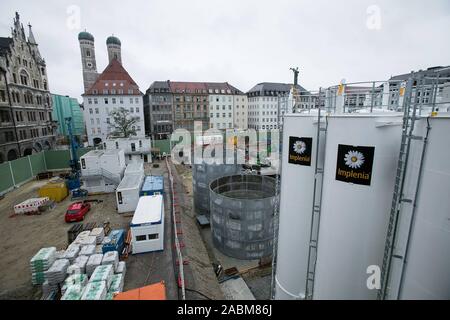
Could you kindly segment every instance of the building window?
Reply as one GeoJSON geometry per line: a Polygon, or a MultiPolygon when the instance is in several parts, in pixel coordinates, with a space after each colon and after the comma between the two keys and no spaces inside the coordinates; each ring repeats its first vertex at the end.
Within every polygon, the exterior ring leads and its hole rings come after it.
{"type": "Polygon", "coordinates": [[[146,235],[138,235],[140,236],[136,236],[136,240],[137,242],[142,241],[146,241],[147,239],[146,240],[146,235]]]}
{"type": "Polygon", "coordinates": [[[99,108],[95,108],[95,113],[98,114],[99,114],[99,108]]]}
{"type": "Polygon", "coordinates": [[[104,103],[107,104],[108,104],[108,98],[104,98],[104,103]]]}
{"type": "Polygon", "coordinates": [[[157,233],[155,234],[149,234],[148,236],[148,240],[155,240],[159,239],[159,234],[157,233]]]}

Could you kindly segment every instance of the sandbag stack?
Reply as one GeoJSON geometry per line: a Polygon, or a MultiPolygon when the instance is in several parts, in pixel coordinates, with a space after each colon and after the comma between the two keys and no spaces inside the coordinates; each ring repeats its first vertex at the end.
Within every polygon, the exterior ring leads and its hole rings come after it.
{"type": "Polygon", "coordinates": [[[92,274],[92,275],[89,280],[89,282],[97,282],[104,281],[106,285],[106,287],[107,291],[110,287],[113,275],[114,275],[113,268],[114,267],[110,264],[106,265],[101,265],[96,268],[92,274]]]}
{"type": "Polygon", "coordinates": [[[117,251],[108,251],[110,252],[106,252],[103,256],[102,263],[102,265],[107,265],[109,264],[113,266],[113,271],[116,272],[119,262],[119,256],[117,251]]]}
{"type": "Polygon", "coordinates": [[[104,233],[104,229],[102,228],[95,228],[90,232],[90,236],[95,236],[96,238],[96,244],[102,244],[102,242],[104,238],[105,234],[104,233]]]}
{"type": "Polygon", "coordinates": [[[45,272],[45,276],[48,281],[50,285],[60,284],[61,283],[65,280],[66,276],[67,268],[69,267],[70,263],[68,259],[60,259],[55,261],[51,267],[46,271],[45,272]]]}
{"type": "Polygon", "coordinates": [[[68,277],[64,282],[63,287],[62,285],[61,290],[62,296],[70,287],[75,286],[81,287],[82,290],[88,283],[88,277],[84,274],[73,274],[68,277]]]}
{"type": "Polygon", "coordinates": [[[108,293],[113,293],[111,294],[122,292],[123,290],[124,282],[124,278],[122,274],[115,274],[114,276],[113,274],[111,281],[111,285],[108,290],[108,293]]]}
{"type": "Polygon", "coordinates": [[[63,295],[62,294],[61,300],[80,300],[82,296],[84,291],[84,287],[80,285],[71,285],[73,286],[69,286],[63,295]]]}
{"type": "Polygon", "coordinates": [[[102,260],[103,258],[103,254],[94,254],[90,256],[86,264],[86,273],[90,278],[96,268],[101,265],[102,260]]]}
{"type": "Polygon", "coordinates": [[[45,272],[52,266],[56,259],[56,247],[50,247],[48,248],[44,248],[40,249],[36,255],[31,258],[30,263],[30,267],[32,275],[32,285],[39,285],[44,283],[46,279],[45,276],[45,272]]]}
{"type": "Polygon", "coordinates": [[[89,282],[86,286],[81,297],[81,300],[105,300],[106,298],[107,290],[105,281],[95,281],[93,282],[89,282]]]}
{"type": "Polygon", "coordinates": [[[80,255],[74,260],[73,264],[68,267],[67,272],[68,275],[77,274],[82,274],[86,273],[86,265],[88,261],[89,257],[84,255],[80,255]]]}
{"type": "Polygon", "coordinates": [[[95,251],[96,247],[95,245],[84,245],[86,246],[82,246],[80,250],[79,255],[89,256],[96,253],[95,251]]]}
{"type": "Polygon", "coordinates": [[[126,270],[126,265],[125,261],[120,261],[118,264],[118,266],[115,272],[117,274],[122,274],[123,276],[123,278],[125,278],[126,270]]]}
{"type": "Polygon", "coordinates": [[[71,244],[66,250],[64,254],[62,259],[68,259],[71,265],[74,262],[78,255],[80,250],[80,246],[75,244],[71,244]]]}

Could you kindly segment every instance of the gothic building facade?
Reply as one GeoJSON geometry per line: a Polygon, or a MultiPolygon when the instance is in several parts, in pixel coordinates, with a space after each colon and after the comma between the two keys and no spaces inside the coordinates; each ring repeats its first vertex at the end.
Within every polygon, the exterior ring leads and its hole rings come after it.
{"type": "Polygon", "coordinates": [[[17,159],[17,158],[53,148],[55,143],[56,122],[52,120],[52,104],[47,75],[46,64],[39,51],[38,45],[33,34],[31,25],[30,25],[27,39],[24,28],[20,21],[20,15],[16,13],[10,37],[0,37],[0,163],[17,159]]]}

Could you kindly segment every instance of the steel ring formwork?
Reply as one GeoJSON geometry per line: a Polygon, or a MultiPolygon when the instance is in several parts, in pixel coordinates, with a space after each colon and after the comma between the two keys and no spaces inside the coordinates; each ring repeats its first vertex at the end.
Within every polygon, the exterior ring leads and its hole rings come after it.
{"type": "Polygon", "coordinates": [[[241,165],[239,165],[236,156],[236,151],[233,150],[230,154],[228,154],[229,150],[224,150],[223,164],[217,164],[211,161],[213,159],[207,159],[199,164],[194,164],[192,167],[194,208],[197,214],[210,215],[210,199],[209,184],[214,180],[220,177],[230,175],[234,175],[239,173],[241,169],[241,165]]]}
{"type": "Polygon", "coordinates": [[[219,178],[211,182],[210,190],[211,227],[213,242],[216,248],[226,255],[238,259],[257,259],[271,255],[273,247],[273,218],[276,194],[276,179],[267,176],[253,175],[233,175],[219,178]]]}

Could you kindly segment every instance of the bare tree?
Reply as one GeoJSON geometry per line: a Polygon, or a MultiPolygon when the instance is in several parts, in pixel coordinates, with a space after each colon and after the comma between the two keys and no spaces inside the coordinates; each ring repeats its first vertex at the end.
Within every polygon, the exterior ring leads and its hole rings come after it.
{"type": "Polygon", "coordinates": [[[112,122],[109,124],[112,129],[111,136],[115,137],[119,137],[126,138],[130,136],[136,136],[136,129],[134,125],[139,121],[139,117],[134,117],[129,115],[130,111],[122,107],[113,110],[109,114],[112,118],[112,122]]]}

